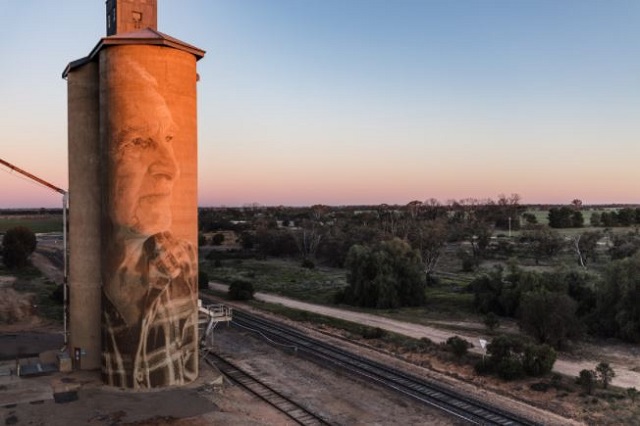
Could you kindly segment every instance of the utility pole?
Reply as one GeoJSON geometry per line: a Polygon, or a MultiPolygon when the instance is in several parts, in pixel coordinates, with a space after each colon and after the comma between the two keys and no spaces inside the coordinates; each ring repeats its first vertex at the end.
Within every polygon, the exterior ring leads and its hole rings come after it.
{"type": "Polygon", "coordinates": [[[64,343],[66,347],[68,342],[67,319],[68,295],[68,290],[67,286],[68,278],[68,266],[67,243],[67,223],[68,201],[68,192],[32,174],[0,158],[0,163],[13,171],[15,171],[32,180],[58,193],[62,194],[63,226],[63,261],[64,265],[63,270],[63,299],[64,303],[63,310],[64,343]]]}

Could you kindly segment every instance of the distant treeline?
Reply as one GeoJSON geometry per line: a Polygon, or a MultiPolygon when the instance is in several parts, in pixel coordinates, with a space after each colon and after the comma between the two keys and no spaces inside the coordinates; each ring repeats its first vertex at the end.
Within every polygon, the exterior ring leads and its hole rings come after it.
{"type": "Polygon", "coordinates": [[[62,208],[38,208],[26,209],[28,208],[18,209],[13,208],[11,209],[0,209],[0,215],[8,216],[43,215],[51,215],[62,214],[62,208]]]}

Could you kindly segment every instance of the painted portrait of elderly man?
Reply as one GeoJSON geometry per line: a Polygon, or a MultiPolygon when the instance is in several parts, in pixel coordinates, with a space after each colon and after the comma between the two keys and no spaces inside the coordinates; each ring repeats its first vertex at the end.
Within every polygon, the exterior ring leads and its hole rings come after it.
{"type": "Polygon", "coordinates": [[[103,151],[108,157],[105,179],[107,233],[103,240],[105,271],[103,278],[103,330],[102,371],[104,382],[114,386],[139,389],[179,385],[193,381],[197,376],[197,255],[194,243],[175,232],[175,198],[182,171],[177,152],[185,143],[181,127],[175,118],[181,111],[172,111],[163,92],[162,73],[158,76],[133,59],[111,55],[111,61],[126,78],[126,83],[112,83],[105,97],[109,102],[107,122],[110,133],[103,151]]]}

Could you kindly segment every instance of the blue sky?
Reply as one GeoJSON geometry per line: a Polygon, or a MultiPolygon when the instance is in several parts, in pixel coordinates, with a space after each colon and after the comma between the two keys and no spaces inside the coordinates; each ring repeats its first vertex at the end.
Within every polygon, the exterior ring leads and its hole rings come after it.
{"type": "MultiPolygon", "coordinates": [[[[518,193],[525,203],[563,203],[579,197],[586,203],[640,203],[637,189],[640,127],[640,1],[632,1],[330,0],[159,0],[159,30],[206,50],[208,54],[198,63],[199,147],[199,205],[239,205],[256,202],[267,205],[352,204],[404,204],[412,200],[478,198],[518,193]]],[[[0,94],[0,111],[4,136],[0,146],[0,157],[62,187],[67,187],[66,84],[60,74],[68,62],[85,56],[105,33],[105,8],[103,0],[0,0],[0,94]]],[[[58,206],[58,196],[1,170],[0,207],[58,206]]]]}

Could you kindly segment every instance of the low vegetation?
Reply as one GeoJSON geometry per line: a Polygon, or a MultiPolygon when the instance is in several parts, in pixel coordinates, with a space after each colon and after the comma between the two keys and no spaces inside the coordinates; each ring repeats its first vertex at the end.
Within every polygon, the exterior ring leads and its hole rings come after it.
{"type": "MultiPolygon", "coordinates": [[[[559,411],[574,410],[572,415],[589,423],[603,423],[604,416],[614,424],[624,424],[640,415],[636,390],[604,387],[603,377],[609,382],[613,376],[602,366],[593,369],[591,394],[577,378],[568,378],[550,373],[559,352],[572,350],[584,339],[605,338],[637,343],[640,326],[636,301],[640,290],[640,218],[637,206],[583,206],[577,199],[565,206],[523,206],[515,195],[492,200],[460,200],[443,205],[435,200],[415,201],[403,206],[355,206],[335,208],[321,205],[304,208],[264,207],[254,205],[239,209],[201,209],[200,230],[210,243],[201,248],[202,264],[213,280],[229,284],[236,279],[248,280],[256,289],[320,304],[340,303],[342,307],[447,329],[453,337],[439,346],[424,340],[407,339],[385,331],[344,324],[312,314],[288,311],[284,315],[318,323],[320,327],[338,327],[350,339],[385,350],[410,361],[482,383],[502,383],[500,390],[513,389],[514,395],[533,391],[559,411]],[[489,337],[485,358],[473,351],[456,334],[489,337]],[[211,238],[218,233],[225,233],[224,241],[216,246],[211,238]]],[[[255,302],[262,309],[284,311],[255,302]]]]}
{"type": "MultiPolygon", "coordinates": [[[[200,209],[199,226],[200,270],[199,287],[204,290],[209,279],[229,284],[234,288],[226,297],[249,300],[255,291],[264,291],[315,303],[351,305],[351,309],[362,310],[399,319],[448,328],[452,333],[474,333],[492,336],[485,358],[471,352],[463,339],[452,338],[443,345],[397,336],[391,333],[303,313],[249,302],[299,319],[344,329],[347,335],[413,359],[429,354],[483,377],[526,382],[534,392],[554,392],[557,400],[582,398],[584,418],[597,423],[600,415],[622,408],[616,422],[640,415],[635,387],[621,390],[609,386],[616,373],[604,362],[569,380],[549,373],[559,351],[565,351],[584,338],[605,337],[640,343],[640,310],[636,309],[640,286],[640,209],[634,206],[585,207],[576,200],[565,206],[522,206],[514,195],[496,200],[462,200],[443,205],[435,200],[414,201],[404,206],[356,206],[335,208],[319,205],[306,208],[260,207],[200,209]]],[[[56,316],[55,286],[36,276],[26,279],[28,264],[11,289],[36,295],[31,304],[46,312],[50,303],[52,316],[56,316]]],[[[15,273],[3,265],[2,274],[15,273]]]]}

